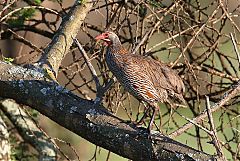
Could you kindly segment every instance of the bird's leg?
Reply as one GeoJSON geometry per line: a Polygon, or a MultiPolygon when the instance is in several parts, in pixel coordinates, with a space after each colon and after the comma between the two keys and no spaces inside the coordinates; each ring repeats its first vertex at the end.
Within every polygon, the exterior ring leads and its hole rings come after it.
{"type": "Polygon", "coordinates": [[[152,129],[155,117],[157,112],[158,112],[158,108],[152,107],[153,109],[153,114],[151,118],[147,129],[149,133],[151,133],[151,129],[152,129]]]}
{"type": "MultiPolygon", "coordinates": [[[[137,123],[137,125],[142,125],[144,121],[144,120],[146,117],[150,109],[150,107],[147,107],[147,108],[144,113],[144,114],[141,118],[137,123]]],[[[145,108],[146,108],[146,106],[144,104],[145,108]]]]}
{"type": "Polygon", "coordinates": [[[115,76],[114,78],[112,78],[104,85],[106,86],[101,86],[101,89],[97,90],[97,95],[95,101],[94,99],[94,104],[97,105],[102,102],[102,100],[104,96],[104,95],[107,91],[112,85],[113,84],[116,82],[115,76]]]}

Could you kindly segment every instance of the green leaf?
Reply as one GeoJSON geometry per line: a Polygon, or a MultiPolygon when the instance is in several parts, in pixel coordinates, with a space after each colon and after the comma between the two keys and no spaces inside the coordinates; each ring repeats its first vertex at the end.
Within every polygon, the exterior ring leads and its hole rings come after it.
{"type": "Polygon", "coordinates": [[[3,61],[10,64],[15,60],[13,58],[3,57],[3,61]]]}

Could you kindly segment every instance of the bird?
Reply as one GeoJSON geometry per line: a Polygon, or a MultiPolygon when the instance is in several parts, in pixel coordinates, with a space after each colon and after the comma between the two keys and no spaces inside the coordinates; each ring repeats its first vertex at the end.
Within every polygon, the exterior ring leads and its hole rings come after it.
{"type": "Polygon", "coordinates": [[[113,31],[107,31],[95,37],[97,41],[101,40],[104,41],[104,45],[108,47],[105,56],[106,62],[109,69],[112,73],[117,79],[124,88],[128,92],[141,102],[144,102],[148,104],[148,107],[151,107],[153,111],[149,124],[147,128],[150,133],[154,122],[155,116],[159,109],[158,103],[170,103],[169,98],[176,102],[186,104],[182,94],[185,92],[185,87],[183,82],[179,75],[171,68],[165,64],[149,57],[137,54],[133,54],[124,48],[118,36],[113,31]]]}

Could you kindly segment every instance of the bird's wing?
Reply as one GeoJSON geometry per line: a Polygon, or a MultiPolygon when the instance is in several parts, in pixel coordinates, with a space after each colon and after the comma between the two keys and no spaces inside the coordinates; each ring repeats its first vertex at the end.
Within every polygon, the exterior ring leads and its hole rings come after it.
{"type": "Polygon", "coordinates": [[[177,73],[166,65],[160,62],[150,58],[144,58],[144,61],[148,63],[144,63],[145,65],[145,67],[144,67],[153,83],[158,89],[163,88],[167,90],[168,91],[172,91],[176,93],[181,94],[184,92],[185,88],[183,83],[181,79],[177,73]]]}
{"type": "Polygon", "coordinates": [[[125,63],[122,63],[121,67],[125,73],[125,76],[127,76],[132,85],[136,86],[140,95],[144,93],[143,91],[147,92],[150,91],[153,95],[152,97],[156,100],[164,101],[167,97],[168,94],[174,98],[176,97],[181,102],[182,99],[183,101],[182,94],[184,91],[184,85],[181,79],[175,71],[164,64],[160,62],[153,59],[137,55],[128,54],[121,57],[123,59],[120,61],[125,63]]]}
{"type": "MultiPolygon", "coordinates": [[[[185,87],[183,83],[181,78],[180,77],[175,71],[164,64],[158,65],[161,67],[164,77],[165,75],[166,80],[174,91],[179,94],[181,94],[185,91],[185,87]]],[[[161,63],[157,63],[159,64],[161,63]]]]}
{"type": "Polygon", "coordinates": [[[164,88],[160,89],[155,88],[155,86],[152,80],[149,76],[149,74],[147,71],[149,66],[149,62],[147,61],[145,61],[144,57],[137,55],[128,54],[121,57],[122,58],[121,62],[123,62],[121,66],[122,72],[123,70],[125,74],[124,75],[128,78],[126,79],[130,82],[131,86],[130,88],[134,88],[134,89],[137,93],[137,95],[139,95],[143,97],[147,100],[161,101],[163,102],[167,97],[167,92],[164,88]]]}

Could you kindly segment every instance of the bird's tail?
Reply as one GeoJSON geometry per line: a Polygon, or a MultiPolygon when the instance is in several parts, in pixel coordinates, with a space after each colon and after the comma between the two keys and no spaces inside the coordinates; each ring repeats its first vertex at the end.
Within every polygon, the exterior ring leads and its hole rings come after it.
{"type": "Polygon", "coordinates": [[[187,108],[185,107],[187,107],[187,103],[183,96],[181,94],[177,94],[175,93],[174,95],[170,95],[171,100],[175,101],[174,102],[174,106],[181,107],[187,108]]]}

